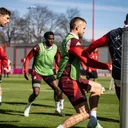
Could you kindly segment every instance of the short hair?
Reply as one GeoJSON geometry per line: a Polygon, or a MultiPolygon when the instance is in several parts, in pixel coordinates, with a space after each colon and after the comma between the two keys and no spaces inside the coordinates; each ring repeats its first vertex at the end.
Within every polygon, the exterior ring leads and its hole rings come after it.
{"type": "Polygon", "coordinates": [[[126,24],[128,24],[128,12],[126,15],[126,18],[124,22],[126,24]]]}
{"type": "Polygon", "coordinates": [[[47,39],[49,35],[53,35],[54,37],[54,33],[51,31],[49,31],[44,34],[44,38],[47,39]]]}
{"type": "Polygon", "coordinates": [[[76,23],[79,19],[80,20],[84,22],[87,23],[86,20],[80,17],[74,17],[70,22],[70,30],[74,29],[76,25],[76,23]]]}
{"type": "Polygon", "coordinates": [[[9,15],[10,17],[11,13],[11,12],[5,8],[3,7],[1,7],[0,10],[0,14],[5,15],[9,15]]]}

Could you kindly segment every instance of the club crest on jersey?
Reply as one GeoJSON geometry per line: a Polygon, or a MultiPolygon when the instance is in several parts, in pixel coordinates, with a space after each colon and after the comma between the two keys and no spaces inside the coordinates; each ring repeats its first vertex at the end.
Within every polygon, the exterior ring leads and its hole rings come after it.
{"type": "Polygon", "coordinates": [[[120,39],[120,38],[119,34],[116,38],[115,36],[115,41],[120,39]]]}
{"type": "Polygon", "coordinates": [[[35,79],[38,77],[34,76],[34,80],[35,79]]]}
{"type": "Polygon", "coordinates": [[[76,46],[81,45],[81,44],[82,43],[78,42],[77,41],[76,46]]]}

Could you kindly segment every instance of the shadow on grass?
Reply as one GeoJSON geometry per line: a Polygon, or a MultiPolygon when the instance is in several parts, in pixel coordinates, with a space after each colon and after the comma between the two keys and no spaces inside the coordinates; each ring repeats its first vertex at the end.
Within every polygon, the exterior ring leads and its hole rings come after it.
{"type": "Polygon", "coordinates": [[[0,109],[0,113],[2,114],[15,115],[23,116],[23,112],[19,111],[14,110],[16,111],[12,110],[8,110],[0,109]],[[19,115],[19,113],[20,113],[20,114],[19,115]],[[22,114],[21,115],[21,113],[22,113],[22,114]]]}
{"type": "Polygon", "coordinates": [[[17,126],[9,124],[0,124],[0,128],[19,128],[17,126]]]}
{"type": "Polygon", "coordinates": [[[74,126],[73,128],[86,128],[84,127],[74,126]]]}
{"type": "MultiPolygon", "coordinates": [[[[15,115],[23,116],[23,111],[9,110],[0,109],[0,113],[4,114],[15,115]]],[[[119,123],[119,120],[114,119],[110,118],[98,117],[98,120],[109,122],[115,122],[119,123]]],[[[54,113],[50,113],[46,112],[48,113],[44,112],[34,112],[29,114],[39,114],[46,115],[57,116],[59,116],[54,113]]],[[[2,102],[6,104],[17,105],[24,105],[25,107],[26,103],[22,102],[2,102]]],[[[49,105],[45,105],[37,104],[33,103],[32,106],[39,106],[49,108],[54,108],[54,106],[49,105]]],[[[73,114],[65,113],[65,116],[70,116],[73,114]]]]}
{"type": "MultiPolygon", "coordinates": [[[[7,114],[7,115],[18,115],[18,116],[22,116],[23,117],[23,111],[9,110],[9,109],[8,110],[0,109],[0,112],[1,114],[7,114]]],[[[38,115],[39,113],[40,115],[48,115],[48,116],[51,115],[51,116],[58,116],[61,117],[60,115],[56,114],[53,112],[53,113],[49,113],[49,112],[30,112],[30,116],[32,114],[38,115]]],[[[65,116],[71,116],[72,114],[65,114],[65,116]]],[[[64,117],[62,116],[62,117],[64,117]]]]}
{"type": "MultiPolygon", "coordinates": [[[[1,108],[0,111],[0,113],[5,114],[12,115],[16,115],[23,116],[23,111],[25,111],[21,109],[21,111],[13,110],[6,109],[6,110],[3,108],[1,108]]],[[[21,102],[3,102],[2,104],[16,105],[24,105],[25,108],[26,104],[27,103],[21,102]]],[[[54,106],[47,105],[35,104],[33,102],[32,106],[37,106],[47,108],[54,108],[54,106]]],[[[53,115],[52,113],[51,115],[53,115]]],[[[43,109],[42,108],[42,110],[43,110],[43,109]]]]}
{"type": "MultiPolygon", "coordinates": [[[[17,105],[24,105],[24,106],[28,103],[22,102],[2,102],[6,104],[17,105]]],[[[47,107],[53,108],[54,106],[49,105],[37,104],[33,103],[32,106],[36,106],[47,107]]]]}
{"type": "MultiPolygon", "coordinates": [[[[15,125],[9,124],[0,124],[0,128],[28,128],[28,127],[19,127],[15,125]]],[[[30,125],[29,128],[47,128],[49,127],[43,127],[45,126],[39,127],[32,127],[30,125]]]]}
{"type": "Polygon", "coordinates": [[[102,117],[98,117],[98,120],[109,122],[114,122],[119,123],[119,120],[107,118],[102,117]]]}

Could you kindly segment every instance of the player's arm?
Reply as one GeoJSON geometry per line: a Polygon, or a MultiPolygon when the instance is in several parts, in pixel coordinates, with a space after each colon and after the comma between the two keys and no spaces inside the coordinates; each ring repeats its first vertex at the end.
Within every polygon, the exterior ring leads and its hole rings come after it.
{"type": "Polygon", "coordinates": [[[28,75],[28,67],[31,59],[37,54],[38,54],[39,50],[39,48],[37,44],[29,53],[26,57],[25,59],[24,68],[24,77],[28,80],[29,80],[28,75]]]}
{"type": "Polygon", "coordinates": [[[85,71],[86,71],[88,67],[82,62],[81,61],[81,65],[85,71]]]}
{"type": "Polygon", "coordinates": [[[110,65],[108,64],[103,63],[90,58],[88,54],[85,54],[83,48],[80,46],[73,46],[75,47],[70,47],[69,52],[70,53],[74,55],[80,59],[80,61],[81,61],[87,66],[94,68],[102,69],[106,69],[110,70],[110,65]]]}
{"type": "Polygon", "coordinates": [[[55,56],[55,62],[57,66],[59,65],[60,61],[60,51],[58,49],[55,56]]]}
{"type": "Polygon", "coordinates": [[[105,46],[108,46],[108,37],[109,33],[107,33],[107,34],[96,40],[90,44],[88,48],[84,50],[86,53],[90,53],[89,54],[97,48],[105,46]]]}
{"type": "Polygon", "coordinates": [[[60,51],[58,49],[55,56],[55,59],[54,68],[56,74],[58,71],[58,69],[60,61],[60,51]]]}
{"type": "Polygon", "coordinates": [[[0,46],[0,54],[2,62],[2,65],[5,71],[8,72],[8,58],[3,48],[0,46]]]}

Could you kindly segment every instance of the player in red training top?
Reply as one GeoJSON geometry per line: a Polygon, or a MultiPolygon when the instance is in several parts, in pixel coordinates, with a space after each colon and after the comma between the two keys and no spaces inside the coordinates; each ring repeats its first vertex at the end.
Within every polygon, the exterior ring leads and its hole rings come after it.
{"type": "MultiPolygon", "coordinates": [[[[7,67],[8,69],[8,56],[7,58],[6,54],[3,49],[1,45],[0,47],[0,84],[1,84],[2,80],[2,74],[1,76],[2,72],[2,65],[4,68],[4,70],[8,72],[7,67]]],[[[11,12],[5,8],[3,7],[1,7],[0,10],[0,25],[1,27],[5,27],[7,23],[8,24],[10,20],[10,18],[11,12]]],[[[0,86],[0,106],[2,103],[2,90],[1,85],[0,86]]],[[[6,43],[4,42],[0,40],[1,43],[6,43]]]]}
{"type": "Polygon", "coordinates": [[[0,105],[2,105],[2,89],[1,85],[2,81],[2,66],[5,71],[6,72],[8,72],[8,58],[5,52],[4,51],[2,46],[0,46],[0,105]]]}

